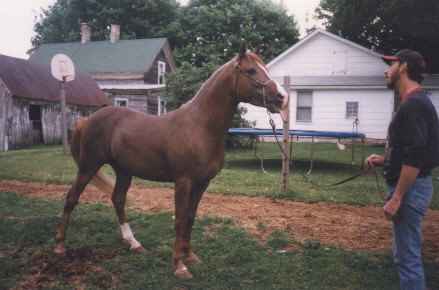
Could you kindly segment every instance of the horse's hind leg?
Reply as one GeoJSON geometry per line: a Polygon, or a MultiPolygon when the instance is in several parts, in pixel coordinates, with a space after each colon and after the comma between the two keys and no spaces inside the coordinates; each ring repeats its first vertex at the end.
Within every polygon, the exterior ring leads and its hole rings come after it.
{"type": "Polygon", "coordinates": [[[61,257],[65,257],[66,253],[66,249],[64,241],[65,239],[66,231],[71,213],[78,202],[80,196],[89,182],[93,177],[97,171],[84,172],[79,170],[75,181],[73,185],[69,191],[67,195],[63,214],[62,219],[57,236],[56,235],[57,246],[54,252],[61,257]]]}
{"type": "Polygon", "coordinates": [[[112,197],[112,201],[118,216],[119,221],[124,241],[130,244],[130,250],[135,252],[142,253],[146,253],[146,250],[142,246],[135,238],[131,230],[125,211],[126,196],[132,180],[132,176],[118,169],[115,169],[116,175],[116,181],[114,191],[112,197]]]}

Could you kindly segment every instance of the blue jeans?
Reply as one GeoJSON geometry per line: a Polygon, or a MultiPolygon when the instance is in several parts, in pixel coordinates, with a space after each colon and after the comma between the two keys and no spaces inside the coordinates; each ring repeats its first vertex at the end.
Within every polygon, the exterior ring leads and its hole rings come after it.
{"type": "MultiPolygon", "coordinates": [[[[431,176],[425,177],[417,178],[402,200],[401,205],[398,211],[399,220],[393,222],[393,233],[394,261],[399,271],[401,289],[426,289],[424,272],[421,255],[422,247],[422,230],[423,218],[431,199],[433,191],[431,176]]],[[[395,187],[389,186],[388,191],[389,196],[395,189],[395,187]]]]}

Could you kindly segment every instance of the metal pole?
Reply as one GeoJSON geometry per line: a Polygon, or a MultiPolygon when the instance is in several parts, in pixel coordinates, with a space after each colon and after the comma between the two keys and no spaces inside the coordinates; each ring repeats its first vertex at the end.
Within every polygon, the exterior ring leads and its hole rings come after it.
{"type": "Polygon", "coordinates": [[[290,92],[290,76],[284,76],[284,88],[288,95],[288,104],[286,110],[286,119],[283,123],[283,153],[284,151],[282,162],[283,189],[284,193],[287,189],[289,184],[289,172],[290,150],[289,145],[290,133],[290,104],[289,100],[290,92]]]}
{"type": "Polygon", "coordinates": [[[61,126],[63,141],[63,149],[64,155],[68,155],[68,148],[67,131],[66,112],[66,105],[65,86],[65,77],[63,77],[63,81],[60,82],[61,88],[60,100],[61,110],[61,126]]]}

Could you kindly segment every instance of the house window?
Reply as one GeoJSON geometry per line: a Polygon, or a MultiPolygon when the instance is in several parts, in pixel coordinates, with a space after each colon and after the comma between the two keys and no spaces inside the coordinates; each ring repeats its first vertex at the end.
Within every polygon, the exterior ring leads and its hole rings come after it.
{"type": "Polygon", "coordinates": [[[357,102],[347,102],[346,105],[346,118],[358,118],[359,107],[359,103],[357,102]]]}
{"type": "Polygon", "coordinates": [[[312,120],[312,91],[298,91],[297,98],[297,108],[296,121],[301,122],[311,122],[312,120]]]}
{"type": "Polygon", "coordinates": [[[160,99],[160,96],[159,99],[158,106],[159,104],[158,113],[159,115],[163,115],[166,114],[166,103],[165,101],[160,99]]]}
{"type": "Polygon", "coordinates": [[[126,99],[119,98],[115,98],[115,105],[117,106],[124,107],[128,107],[128,100],[126,99]]]}
{"type": "Polygon", "coordinates": [[[158,84],[164,84],[165,79],[164,78],[166,70],[166,66],[165,62],[159,61],[158,62],[158,84]]]}

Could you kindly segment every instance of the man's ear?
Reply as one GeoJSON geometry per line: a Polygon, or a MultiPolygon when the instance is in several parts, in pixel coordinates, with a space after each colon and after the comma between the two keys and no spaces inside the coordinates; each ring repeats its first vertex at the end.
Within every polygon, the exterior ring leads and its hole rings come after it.
{"type": "Polygon", "coordinates": [[[408,65],[407,62],[400,62],[400,66],[398,67],[400,67],[400,71],[403,72],[407,70],[408,69],[408,65]]]}

